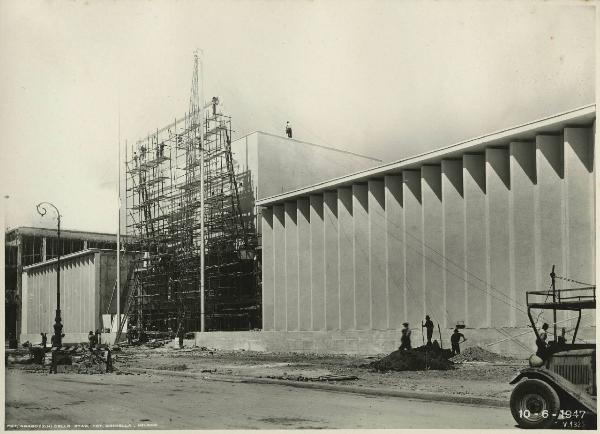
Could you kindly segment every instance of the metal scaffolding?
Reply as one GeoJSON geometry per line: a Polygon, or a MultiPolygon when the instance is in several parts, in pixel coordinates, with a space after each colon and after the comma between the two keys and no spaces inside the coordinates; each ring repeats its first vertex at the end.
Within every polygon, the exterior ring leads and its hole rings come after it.
{"type": "Polygon", "coordinates": [[[246,330],[260,328],[261,321],[256,229],[252,211],[243,212],[239,202],[252,195],[251,183],[244,182],[251,174],[238,170],[231,153],[231,118],[221,112],[218,98],[214,98],[201,109],[198,103],[198,60],[196,56],[189,111],[186,116],[152,133],[132,146],[130,158],[126,162],[127,184],[126,206],[128,232],[143,252],[128,283],[128,302],[125,309],[130,323],[146,330],[175,331],[181,323],[187,331],[214,330],[246,330]]]}

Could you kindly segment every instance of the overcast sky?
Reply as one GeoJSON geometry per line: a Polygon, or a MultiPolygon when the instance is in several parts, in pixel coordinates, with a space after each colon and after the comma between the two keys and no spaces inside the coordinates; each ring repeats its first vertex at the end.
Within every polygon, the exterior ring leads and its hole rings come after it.
{"type": "Polygon", "coordinates": [[[11,197],[5,201],[8,225],[55,225],[50,218],[38,218],[34,205],[43,200],[53,202],[61,211],[65,228],[101,231],[116,231],[116,189],[119,128],[122,142],[134,140],[182,115],[188,107],[194,48],[205,50],[205,96],[218,95],[232,118],[236,138],[256,130],[283,134],[286,119],[292,122],[296,138],[392,161],[594,102],[595,52],[595,9],[582,3],[503,3],[360,1],[208,1],[13,1],[0,1],[0,193],[11,197]]]}

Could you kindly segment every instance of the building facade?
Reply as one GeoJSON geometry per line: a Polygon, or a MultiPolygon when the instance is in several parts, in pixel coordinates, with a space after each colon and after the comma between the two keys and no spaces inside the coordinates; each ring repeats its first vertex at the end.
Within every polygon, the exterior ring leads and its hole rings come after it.
{"type": "MultiPolygon", "coordinates": [[[[65,343],[86,342],[89,331],[101,330],[114,336],[115,318],[117,311],[116,279],[117,267],[115,250],[87,249],[61,257],[61,315],[65,343]]],[[[52,336],[56,309],[56,258],[28,266],[23,268],[20,341],[40,342],[40,333],[45,332],[52,336]]],[[[132,257],[129,253],[121,256],[121,291],[120,303],[122,314],[127,306],[127,274],[132,257]]]]}
{"type": "Polygon", "coordinates": [[[19,227],[7,230],[5,237],[5,336],[18,336],[21,330],[20,321],[22,293],[22,273],[24,267],[56,258],[59,253],[63,256],[89,248],[116,249],[116,235],[103,233],[67,230],[61,230],[61,239],[59,244],[56,229],[25,227],[19,227]]]}
{"type": "MultiPolygon", "coordinates": [[[[277,332],[398,331],[406,320],[417,332],[426,313],[445,330],[460,324],[477,331],[489,341],[501,337],[503,328],[524,328],[529,324],[525,302],[525,291],[549,289],[552,265],[560,278],[595,284],[595,193],[594,170],[595,106],[589,106],[414,157],[257,201],[262,210],[263,330],[277,332]]],[[[574,321],[564,316],[557,319],[569,329],[574,321]]],[[[589,316],[582,320],[584,326],[595,325],[595,317],[589,316]]],[[[578,284],[559,279],[559,289],[578,284]]]]}

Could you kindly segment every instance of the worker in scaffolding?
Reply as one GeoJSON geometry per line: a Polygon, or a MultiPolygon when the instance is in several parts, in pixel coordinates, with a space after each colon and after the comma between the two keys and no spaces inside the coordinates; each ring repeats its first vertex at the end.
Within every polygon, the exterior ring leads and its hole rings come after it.
{"type": "Polygon", "coordinates": [[[218,97],[212,97],[212,111],[213,117],[216,117],[216,108],[219,103],[219,101],[218,97]]]}

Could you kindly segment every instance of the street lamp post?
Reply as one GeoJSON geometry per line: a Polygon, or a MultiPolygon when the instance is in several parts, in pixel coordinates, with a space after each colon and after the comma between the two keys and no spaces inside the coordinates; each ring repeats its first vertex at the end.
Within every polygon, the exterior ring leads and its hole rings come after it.
{"type": "Polygon", "coordinates": [[[57,301],[56,314],[54,328],[54,346],[60,350],[62,343],[62,332],[63,326],[61,320],[60,297],[60,253],[61,249],[60,240],[60,225],[61,217],[58,209],[52,204],[48,202],[42,202],[36,206],[38,213],[43,217],[47,212],[46,206],[51,206],[55,211],[57,215],[57,231],[58,245],[57,268],[57,286],[56,290],[57,294],[57,301]]]}

